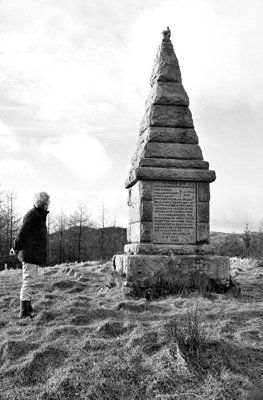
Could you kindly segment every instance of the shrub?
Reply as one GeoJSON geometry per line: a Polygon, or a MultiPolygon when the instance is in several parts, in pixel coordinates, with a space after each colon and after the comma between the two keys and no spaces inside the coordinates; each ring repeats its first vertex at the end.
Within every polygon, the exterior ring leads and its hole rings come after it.
{"type": "Polygon", "coordinates": [[[176,343],[182,353],[187,359],[196,360],[206,343],[208,339],[208,335],[203,324],[202,323],[199,314],[198,304],[195,308],[187,313],[186,323],[184,322],[179,322],[178,317],[174,317],[169,323],[167,327],[168,338],[171,344],[176,343]]]}

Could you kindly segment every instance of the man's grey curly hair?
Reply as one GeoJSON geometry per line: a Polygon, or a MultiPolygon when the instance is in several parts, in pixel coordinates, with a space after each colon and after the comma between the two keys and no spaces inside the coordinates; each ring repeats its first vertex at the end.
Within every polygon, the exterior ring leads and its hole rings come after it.
{"type": "Polygon", "coordinates": [[[48,193],[46,192],[39,192],[41,193],[36,193],[34,197],[35,203],[34,203],[36,207],[42,207],[44,205],[48,204],[49,202],[50,197],[48,193]]]}

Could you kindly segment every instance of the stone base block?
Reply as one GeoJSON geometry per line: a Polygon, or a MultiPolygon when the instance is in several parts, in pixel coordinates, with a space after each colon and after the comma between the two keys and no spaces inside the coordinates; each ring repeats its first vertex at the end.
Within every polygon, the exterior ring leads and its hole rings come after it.
{"type": "Polygon", "coordinates": [[[152,255],[212,255],[214,251],[213,246],[208,244],[198,245],[183,245],[163,244],[141,243],[131,243],[124,246],[124,250],[125,254],[134,255],[138,254],[145,255],[147,254],[152,255]]]}
{"type": "Polygon", "coordinates": [[[217,256],[213,255],[175,255],[171,256],[163,255],[116,255],[114,262],[114,270],[121,274],[126,282],[126,286],[130,287],[153,288],[159,285],[161,282],[172,289],[194,288],[198,289],[199,287],[204,289],[212,283],[218,285],[227,285],[230,277],[230,262],[228,257],[217,256]]]}

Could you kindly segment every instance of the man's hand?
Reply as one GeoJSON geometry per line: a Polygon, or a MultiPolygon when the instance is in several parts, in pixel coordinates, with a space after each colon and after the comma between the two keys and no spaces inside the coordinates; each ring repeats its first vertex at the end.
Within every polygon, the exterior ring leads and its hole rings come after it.
{"type": "Polygon", "coordinates": [[[10,256],[16,256],[17,254],[17,252],[12,248],[9,253],[10,256]]]}

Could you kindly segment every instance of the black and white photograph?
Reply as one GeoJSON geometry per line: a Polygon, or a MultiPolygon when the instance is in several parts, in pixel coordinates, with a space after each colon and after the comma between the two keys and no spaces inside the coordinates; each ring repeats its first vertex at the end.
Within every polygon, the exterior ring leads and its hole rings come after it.
{"type": "Polygon", "coordinates": [[[263,1],[256,0],[0,0],[0,400],[263,400],[263,45],[263,1]]]}

